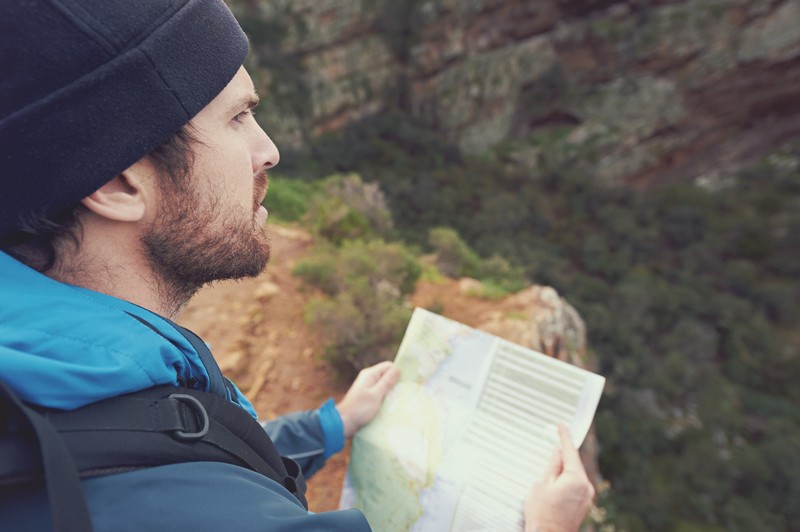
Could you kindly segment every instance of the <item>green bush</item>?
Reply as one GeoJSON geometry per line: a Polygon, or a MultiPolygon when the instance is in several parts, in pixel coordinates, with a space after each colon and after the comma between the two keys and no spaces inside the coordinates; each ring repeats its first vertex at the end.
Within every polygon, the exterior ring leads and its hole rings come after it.
{"type": "Polygon", "coordinates": [[[264,203],[269,210],[271,219],[284,222],[292,222],[300,220],[306,213],[309,207],[309,199],[315,191],[315,185],[296,180],[271,177],[269,191],[264,203]]]}
{"type": "Polygon", "coordinates": [[[482,273],[480,277],[484,284],[489,284],[507,293],[513,293],[521,290],[530,284],[521,267],[512,265],[509,261],[502,257],[494,254],[492,257],[483,261],[480,268],[482,273]]]}
{"type": "Polygon", "coordinates": [[[331,296],[337,294],[341,290],[339,275],[337,258],[335,252],[323,245],[318,245],[314,252],[309,258],[298,263],[293,270],[294,275],[301,278],[305,283],[318,289],[331,296]]]}
{"type": "Polygon", "coordinates": [[[317,245],[309,258],[298,263],[292,272],[308,284],[332,296],[348,290],[353,284],[363,279],[374,288],[381,286],[384,292],[390,291],[400,296],[405,296],[413,292],[422,269],[409,248],[399,243],[386,243],[380,240],[368,241],[347,241],[339,248],[326,244],[317,245]]]}
{"type": "Polygon", "coordinates": [[[314,204],[311,227],[314,234],[338,245],[347,240],[369,238],[371,231],[368,221],[362,214],[355,211],[348,206],[339,198],[331,197],[314,204]]]}
{"type": "Polygon", "coordinates": [[[411,310],[390,297],[382,297],[365,283],[358,286],[352,286],[350,291],[341,293],[331,299],[316,298],[311,301],[306,311],[305,317],[308,322],[324,331],[328,342],[324,356],[343,377],[352,377],[361,369],[384,360],[393,359],[411,316],[411,310]]]}
{"type": "Polygon", "coordinates": [[[436,260],[437,266],[442,273],[451,277],[467,276],[472,277],[479,277],[481,273],[481,259],[461,238],[455,229],[443,227],[430,229],[428,242],[436,254],[436,260]]]}
{"type": "Polygon", "coordinates": [[[348,174],[344,175],[334,175],[326,179],[320,184],[318,193],[312,198],[304,220],[313,233],[338,245],[347,240],[382,238],[389,237],[393,228],[393,222],[383,194],[377,184],[363,182],[358,174],[348,174]]]}
{"type": "Polygon", "coordinates": [[[436,265],[440,272],[451,277],[457,277],[466,276],[476,278],[482,282],[483,288],[473,295],[489,299],[499,299],[510,293],[519,291],[529,284],[521,267],[514,266],[506,259],[498,255],[494,255],[488,259],[484,260],[465,243],[456,231],[450,228],[440,227],[431,230],[429,234],[429,244],[436,253],[436,265]]]}
{"type": "Polygon", "coordinates": [[[770,320],[776,323],[790,326],[798,322],[798,313],[797,309],[798,295],[797,285],[796,281],[782,281],[772,280],[755,287],[752,299],[762,307],[770,320]]]}
{"type": "Polygon", "coordinates": [[[329,342],[324,355],[341,374],[351,376],[361,369],[376,362],[393,358],[412,312],[405,302],[405,297],[413,291],[422,270],[411,251],[401,244],[374,240],[369,242],[359,241],[345,241],[340,248],[329,245],[319,246],[310,258],[298,264],[293,272],[307,283],[323,291],[328,297],[316,297],[309,303],[305,316],[308,322],[322,331],[329,342]]]}
{"type": "Polygon", "coordinates": [[[510,294],[512,292],[489,280],[487,281],[482,281],[479,288],[466,292],[471,296],[489,300],[498,300],[510,294]]]}

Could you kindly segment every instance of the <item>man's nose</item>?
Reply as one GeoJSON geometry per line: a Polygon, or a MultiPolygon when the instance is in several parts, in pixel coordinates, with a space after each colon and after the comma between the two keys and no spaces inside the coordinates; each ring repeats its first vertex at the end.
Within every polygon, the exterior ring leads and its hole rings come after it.
{"type": "Polygon", "coordinates": [[[270,169],[274,167],[279,163],[280,155],[278,148],[267,134],[259,126],[256,140],[257,146],[254,155],[254,167],[256,170],[261,169],[270,169]]]}

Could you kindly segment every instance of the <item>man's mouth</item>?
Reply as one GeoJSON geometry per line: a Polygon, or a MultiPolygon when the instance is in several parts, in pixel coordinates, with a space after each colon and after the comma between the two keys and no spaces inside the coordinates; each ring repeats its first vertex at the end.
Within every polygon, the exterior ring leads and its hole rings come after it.
{"type": "Polygon", "coordinates": [[[259,205],[259,206],[255,213],[255,217],[258,224],[259,225],[263,226],[267,220],[268,216],[268,211],[263,206],[259,205]]]}
{"type": "Polygon", "coordinates": [[[255,184],[254,195],[254,212],[257,212],[262,205],[267,193],[269,186],[269,180],[266,171],[262,171],[254,177],[255,184]]]}

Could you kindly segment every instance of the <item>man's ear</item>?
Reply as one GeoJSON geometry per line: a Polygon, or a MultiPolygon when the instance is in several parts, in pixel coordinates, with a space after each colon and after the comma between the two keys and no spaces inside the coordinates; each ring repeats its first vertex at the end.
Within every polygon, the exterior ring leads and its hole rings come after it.
{"type": "Polygon", "coordinates": [[[148,180],[145,176],[147,170],[139,161],[118,175],[91,194],[80,201],[90,211],[106,219],[123,222],[139,222],[144,216],[147,208],[148,180]]]}

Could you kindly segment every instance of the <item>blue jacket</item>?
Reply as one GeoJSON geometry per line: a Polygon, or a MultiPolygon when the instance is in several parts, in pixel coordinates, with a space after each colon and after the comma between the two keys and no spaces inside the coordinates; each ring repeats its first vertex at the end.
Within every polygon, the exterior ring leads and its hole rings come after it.
{"type": "MultiPolygon", "coordinates": [[[[70,410],[107,398],[164,384],[187,385],[209,392],[220,393],[256,417],[252,404],[234,387],[227,389],[213,361],[205,365],[201,354],[171,322],[147,310],[117,298],[54,281],[0,252],[0,377],[26,402],[46,407],[70,410]]],[[[370,530],[364,516],[356,510],[311,514],[280,484],[249,470],[226,463],[196,462],[155,467],[82,481],[95,530],[235,530],[240,531],[297,530],[370,530]]],[[[295,459],[308,477],[321,467],[327,458],[344,447],[343,426],[332,400],[315,411],[296,413],[264,425],[280,452],[295,459]]],[[[9,495],[0,494],[0,523],[3,530],[46,530],[51,529],[46,497],[42,489],[18,490],[9,495]]]]}

